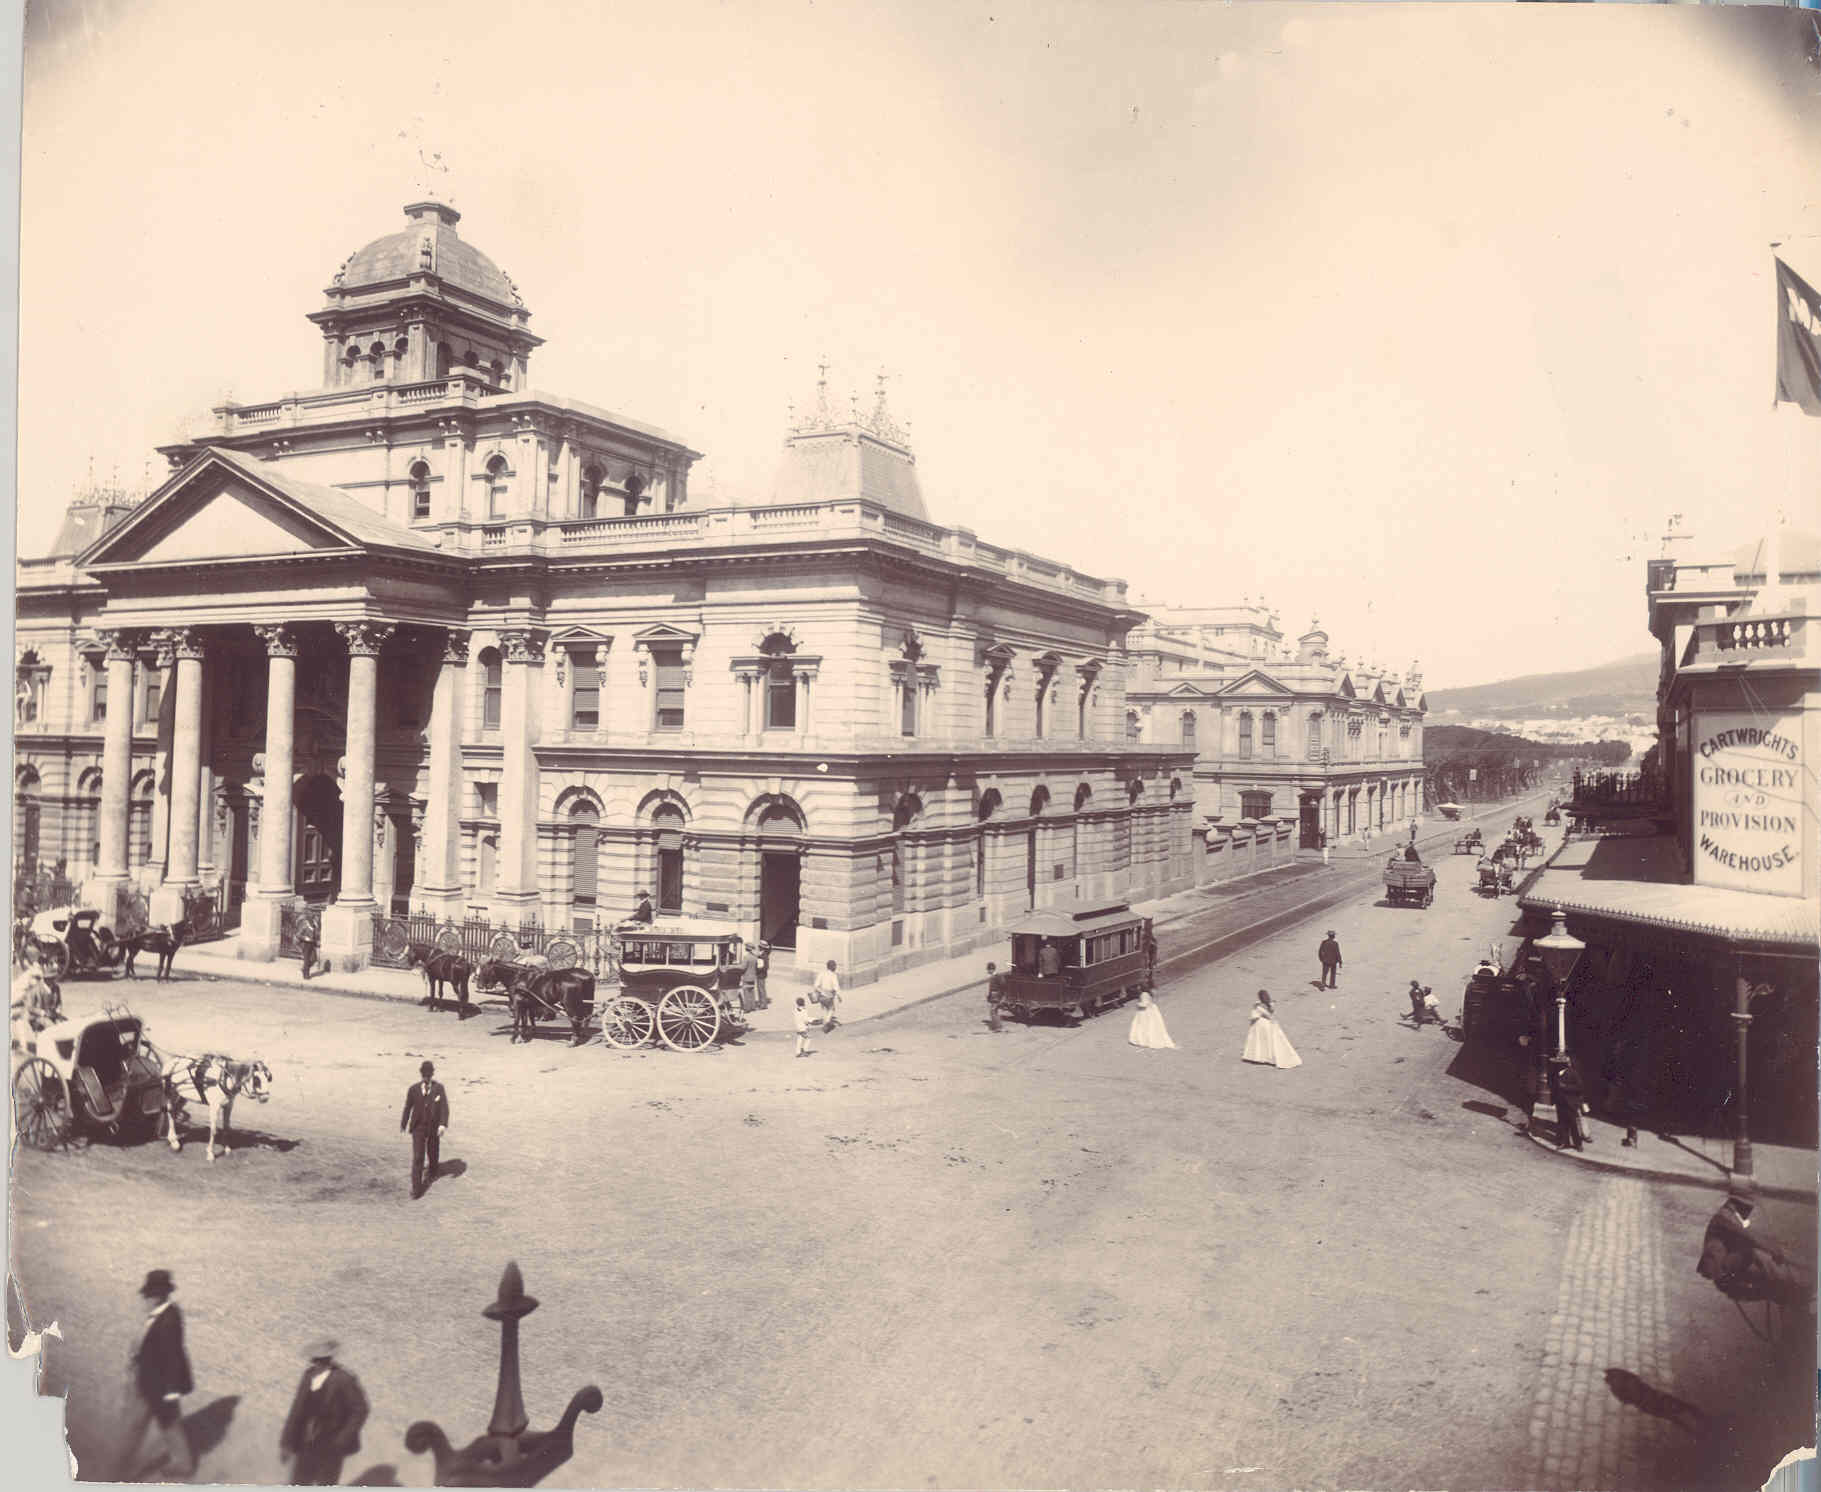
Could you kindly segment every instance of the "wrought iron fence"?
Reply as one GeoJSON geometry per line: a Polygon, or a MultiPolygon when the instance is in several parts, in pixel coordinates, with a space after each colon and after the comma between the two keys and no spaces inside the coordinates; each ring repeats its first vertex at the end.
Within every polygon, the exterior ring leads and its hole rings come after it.
{"type": "Polygon", "coordinates": [[[297,901],[280,904],[279,956],[301,958],[305,936],[313,947],[320,945],[320,908],[314,905],[297,901]]]}
{"type": "Polygon", "coordinates": [[[458,954],[477,966],[491,959],[507,963],[522,955],[539,955],[560,966],[584,968],[600,978],[614,970],[611,933],[604,929],[576,932],[547,928],[535,922],[504,924],[478,918],[440,921],[429,913],[383,916],[375,918],[372,959],[375,965],[398,968],[409,967],[414,949],[422,948],[458,954]]]}
{"type": "Polygon", "coordinates": [[[225,937],[228,931],[227,896],[225,887],[218,885],[213,887],[202,887],[184,894],[184,910],[188,940],[192,942],[214,941],[225,937]]]}
{"type": "Polygon", "coordinates": [[[35,864],[16,867],[14,885],[14,918],[16,923],[26,923],[41,910],[75,903],[77,889],[76,884],[61,872],[61,866],[48,868],[35,864]]]}

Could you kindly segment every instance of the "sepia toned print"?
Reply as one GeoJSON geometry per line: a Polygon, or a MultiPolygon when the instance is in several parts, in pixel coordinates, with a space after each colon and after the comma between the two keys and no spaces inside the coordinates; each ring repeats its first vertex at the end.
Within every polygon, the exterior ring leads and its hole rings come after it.
{"type": "Polygon", "coordinates": [[[1820,426],[1821,26],[1799,7],[1157,5],[323,6],[51,0],[26,16],[12,842],[11,1333],[61,1407],[74,1478],[268,1485],[1665,1489],[1755,1487],[1813,1434],[1821,822],[1820,426]]]}

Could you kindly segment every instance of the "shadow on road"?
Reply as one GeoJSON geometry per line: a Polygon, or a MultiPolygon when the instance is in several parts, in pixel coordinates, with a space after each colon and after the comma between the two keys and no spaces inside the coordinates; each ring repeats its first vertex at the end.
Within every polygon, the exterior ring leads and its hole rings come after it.
{"type": "Polygon", "coordinates": [[[1448,1068],[1448,1076],[1503,1100],[1506,1105],[1527,1111],[1529,1098],[1528,1076],[1510,1056],[1493,1048],[1474,1044],[1463,1044],[1448,1068]]]}
{"type": "Polygon", "coordinates": [[[183,1429],[194,1459],[198,1461],[223,1441],[240,1400],[238,1394],[218,1398],[184,1419],[183,1429]]]}
{"type": "Polygon", "coordinates": [[[352,1480],[348,1485],[357,1486],[396,1487],[403,1485],[398,1480],[398,1468],[390,1463],[380,1463],[368,1468],[352,1480]]]}
{"type": "Polygon", "coordinates": [[[1611,1394],[1621,1402],[1651,1416],[1669,1421],[1693,1435],[1699,1435],[1706,1428],[1707,1417],[1701,1410],[1688,1402],[1654,1388],[1635,1374],[1619,1368],[1608,1368],[1603,1375],[1611,1394]]]}

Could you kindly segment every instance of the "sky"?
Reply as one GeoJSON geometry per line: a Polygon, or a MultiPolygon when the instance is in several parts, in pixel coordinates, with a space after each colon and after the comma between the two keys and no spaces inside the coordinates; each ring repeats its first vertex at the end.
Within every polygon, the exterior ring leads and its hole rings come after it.
{"type": "Polygon", "coordinates": [[[837,399],[870,408],[878,372],[911,436],[931,517],[1129,584],[1135,599],[1194,605],[1268,601],[1293,639],[1317,616],[1343,655],[1400,669],[1419,659],[1430,689],[1588,665],[1648,650],[1642,568],[1673,513],[1703,551],[1728,552],[1781,518],[1813,529],[1821,483],[1821,421],[1774,404],[1774,252],[1821,285],[1821,29],[1802,11],[1614,6],[958,3],[569,4],[315,0],[309,8],[203,0],[46,0],[27,16],[22,164],[19,546],[39,553],[87,473],[135,488],[166,474],[154,446],[205,429],[209,405],[317,387],[321,337],[304,318],[354,249],[403,226],[403,204],[433,194],[462,211],[461,233],[513,276],[546,343],[533,357],[531,383],[659,426],[706,454],[691,484],[697,503],[768,497],[791,404],[809,406],[823,358],[837,399]]]}

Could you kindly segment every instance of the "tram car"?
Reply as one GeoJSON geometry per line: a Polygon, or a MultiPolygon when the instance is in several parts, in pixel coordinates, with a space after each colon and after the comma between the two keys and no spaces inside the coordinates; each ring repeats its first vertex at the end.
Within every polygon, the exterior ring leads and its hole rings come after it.
{"type": "Polygon", "coordinates": [[[1124,901],[1038,910],[1011,926],[1012,967],[1003,979],[1001,1007],[1004,1014],[1028,1022],[1038,1011],[1053,1011],[1082,1018],[1121,1003],[1151,986],[1155,973],[1156,945],[1151,918],[1136,914],[1124,901]]]}

